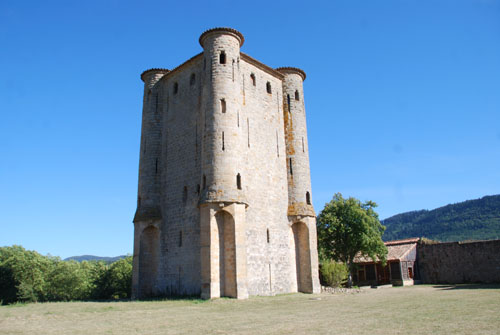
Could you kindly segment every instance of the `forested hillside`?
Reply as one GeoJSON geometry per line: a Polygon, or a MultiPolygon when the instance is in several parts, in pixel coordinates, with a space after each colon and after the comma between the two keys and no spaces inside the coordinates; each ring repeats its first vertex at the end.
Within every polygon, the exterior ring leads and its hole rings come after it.
{"type": "Polygon", "coordinates": [[[108,263],[112,263],[129,256],[125,255],[113,257],[103,257],[91,255],[84,255],[80,256],[74,256],[66,258],[63,260],[68,261],[73,260],[78,262],[87,261],[102,261],[108,263]]]}
{"type": "Polygon", "coordinates": [[[486,196],[482,198],[449,205],[432,210],[422,210],[403,213],[393,216],[382,221],[382,225],[386,226],[386,230],[383,236],[384,241],[400,239],[412,237],[425,237],[433,240],[446,241],[480,240],[495,239],[500,239],[500,195],[486,196]]]}

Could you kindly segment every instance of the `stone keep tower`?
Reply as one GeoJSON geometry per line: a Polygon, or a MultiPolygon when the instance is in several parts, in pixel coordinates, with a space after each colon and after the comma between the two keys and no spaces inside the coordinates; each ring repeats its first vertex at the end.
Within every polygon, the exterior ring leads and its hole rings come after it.
{"type": "Polygon", "coordinates": [[[242,299],[252,295],[269,295],[292,292],[319,293],[317,244],[315,214],[311,202],[311,189],[303,85],[306,75],[301,69],[288,67],[273,69],[239,51],[245,39],[240,32],[229,28],[214,28],[203,33],[199,40],[204,51],[172,70],[152,69],[143,72],[144,92],[137,209],[134,220],[133,298],[167,295],[201,295],[204,299],[225,296],[242,299]]]}

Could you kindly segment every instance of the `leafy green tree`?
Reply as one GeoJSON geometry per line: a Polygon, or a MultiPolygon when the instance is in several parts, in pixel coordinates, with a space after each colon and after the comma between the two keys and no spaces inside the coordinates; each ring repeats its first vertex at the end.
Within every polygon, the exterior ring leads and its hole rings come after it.
{"type": "Polygon", "coordinates": [[[96,282],[94,295],[96,299],[119,299],[130,298],[131,294],[132,268],[132,258],[130,255],[129,257],[119,260],[109,265],[102,262],[97,263],[102,267],[97,269],[96,282]]]}
{"type": "Polygon", "coordinates": [[[51,271],[46,274],[46,287],[45,291],[47,296],[47,300],[54,301],[60,301],[83,300],[90,298],[91,290],[91,278],[89,269],[86,268],[84,264],[73,261],[62,261],[59,259],[54,259],[51,271]]]}
{"type": "Polygon", "coordinates": [[[109,270],[109,280],[110,294],[112,299],[119,299],[130,298],[131,294],[132,278],[132,258],[130,255],[129,257],[122,259],[111,264],[109,270]]]}
{"type": "Polygon", "coordinates": [[[12,266],[12,258],[16,252],[23,251],[22,247],[18,246],[13,246],[11,247],[4,247],[0,248],[0,303],[5,304],[12,303],[17,301],[17,295],[18,291],[17,286],[19,284],[16,280],[13,267],[12,266]]]}
{"type": "Polygon", "coordinates": [[[384,265],[386,263],[387,249],[382,241],[382,237],[385,227],[380,223],[377,213],[373,210],[377,206],[373,201],[368,201],[363,203],[359,200],[351,197],[345,200],[340,193],[336,193],[331,201],[327,203],[319,215],[317,221],[318,242],[320,255],[323,258],[331,259],[342,262],[347,265],[349,270],[348,281],[348,286],[352,287],[352,274],[355,269],[354,259],[358,255],[367,256],[373,259],[380,259],[384,265]]]}
{"type": "MultiPolygon", "coordinates": [[[[0,279],[0,286],[11,285],[5,288],[7,292],[6,297],[6,302],[12,302],[13,295],[17,301],[33,302],[46,300],[45,283],[45,275],[50,269],[53,263],[49,258],[34,251],[25,250],[23,247],[14,245],[15,246],[1,248],[0,253],[0,274],[3,276],[0,279]]],[[[3,292],[1,295],[3,300],[3,292]]]]}

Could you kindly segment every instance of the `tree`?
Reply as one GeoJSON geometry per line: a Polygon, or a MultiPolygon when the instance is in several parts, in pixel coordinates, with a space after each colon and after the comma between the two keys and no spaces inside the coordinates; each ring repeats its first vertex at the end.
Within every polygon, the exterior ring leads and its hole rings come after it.
{"type": "Polygon", "coordinates": [[[115,299],[119,299],[130,298],[131,294],[132,278],[132,257],[130,256],[114,262],[110,266],[108,272],[109,276],[108,278],[109,282],[110,294],[110,298],[115,299]]]}
{"type": "Polygon", "coordinates": [[[69,261],[62,261],[58,258],[52,258],[53,264],[50,270],[45,276],[46,287],[45,290],[47,301],[67,301],[88,299],[91,291],[90,273],[87,264],[79,263],[73,260],[69,261]]]}
{"type": "Polygon", "coordinates": [[[49,258],[41,255],[34,251],[29,251],[20,246],[14,245],[14,246],[0,248],[0,299],[6,303],[17,301],[31,302],[42,301],[46,299],[45,287],[46,287],[45,279],[46,273],[50,270],[53,263],[49,258]]]}
{"type": "Polygon", "coordinates": [[[98,299],[121,299],[130,298],[131,294],[132,274],[132,255],[114,262],[110,265],[106,265],[101,262],[104,266],[104,268],[98,269],[100,273],[96,276],[94,296],[98,299]]]}
{"type": "Polygon", "coordinates": [[[353,198],[344,199],[340,193],[336,193],[331,201],[327,203],[319,215],[317,221],[318,242],[320,255],[321,257],[331,259],[345,263],[349,269],[348,286],[352,287],[352,274],[355,268],[354,260],[357,255],[362,256],[367,256],[373,259],[377,259],[386,264],[387,250],[382,240],[382,236],[385,228],[380,222],[377,214],[373,209],[378,205],[371,201],[363,203],[357,199],[353,198]]]}

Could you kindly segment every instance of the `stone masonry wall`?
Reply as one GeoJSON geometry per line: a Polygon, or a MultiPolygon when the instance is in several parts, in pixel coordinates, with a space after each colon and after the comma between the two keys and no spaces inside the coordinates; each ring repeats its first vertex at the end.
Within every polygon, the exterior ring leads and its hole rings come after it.
{"type": "MultiPolygon", "coordinates": [[[[142,231],[153,225],[159,232],[158,246],[160,255],[158,261],[143,273],[154,273],[152,293],[156,295],[204,295],[205,277],[210,281],[218,271],[211,271],[217,262],[206,259],[208,255],[220,255],[213,251],[203,252],[214,240],[203,235],[203,231],[212,229],[213,220],[206,215],[220,215],[225,208],[232,208],[236,232],[236,249],[245,244],[246,252],[236,254],[236,275],[238,283],[243,283],[248,292],[240,295],[271,295],[299,291],[298,280],[318,289],[315,219],[312,205],[307,205],[306,193],[311,196],[305,114],[301,75],[282,74],[239,52],[240,42],[237,34],[227,31],[207,33],[201,41],[204,51],[173,71],[166,70],[154,78],[151,94],[146,95],[142,134],[139,194],[154,211],[152,217],[136,217],[134,257],[134,287],[141,286],[138,270],[142,231]],[[292,200],[303,209],[289,216],[289,187],[285,118],[296,122],[288,128],[293,130],[293,146],[298,152],[288,155],[296,168],[292,200]],[[308,228],[305,239],[294,239],[293,224],[300,221],[308,228]],[[284,86],[289,90],[293,100],[289,110],[284,107],[284,86]],[[297,264],[295,245],[300,242],[307,249],[297,264]],[[308,271],[309,280],[296,274],[300,266],[308,271]],[[225,53],[225,63],[221,63],[221,52],[225,53]],[[299,94],[295,101],[295,90],[299,94]]],[[[140,297],[140,292],[135,288],[135,297],[140,297]]],[[[212,297],[213,287],[206,291],[212,297]]]]}
{"type": "Polygon", "coordinates": [[[453,242],[433,244],[419,244],[417,250],[417,260],[422,283],[432,284],[487,283],[500,283],[500,240],[494,240],[490,241],[466,242],[453,242]]]}
{"type": "Polygon", "coordinates": [[[201,131],[199,130],[202,58],[199,57],[181,71],[174,73],[161,81],[163,96],[163,129],[161,166],[162,170],[162,195],[161,256],[162,269],[159,278],[159,284],[165,294],[190,295],[200,294],[200,265],[199,236],[200,232],[198,202],[200,194],[201,173],[200,154],[201,131]]]}
{"type": "Polygon", "coordinates": [[[282,84],[281,79],[262,70],[247,61],[241,60],[240,65],[242,108],[240,112],[240,127],[246,142],[241,154],[244,159],[244,189],[248,200],[247,219],[247,258],[248,290],[250,295],[269,295],[297,291],[295,277],[292,273],[292,256],[290,252],[292,231],[288,224],[287,216],[288,196],[286,169],[286,158],[283,119],[282,90],[282,84]],[[269,83],[271,93],[266,92],[269,83]],[[255,79],[255,87],[253,83],[252,74],[255,79]]]}

